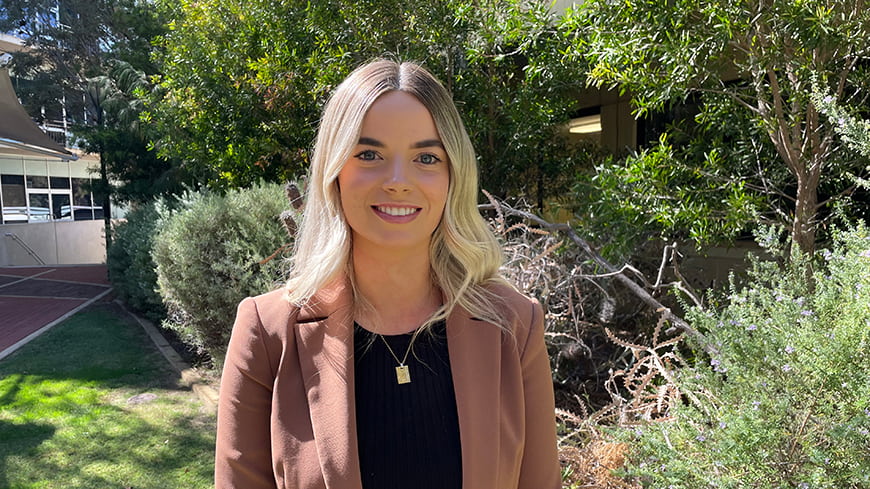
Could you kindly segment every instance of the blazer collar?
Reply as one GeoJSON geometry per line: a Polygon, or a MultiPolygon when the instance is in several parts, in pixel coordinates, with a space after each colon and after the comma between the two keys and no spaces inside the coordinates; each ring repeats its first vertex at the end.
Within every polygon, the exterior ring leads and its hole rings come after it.
{"type": "MultiPolygon", "coordinates": [[[[297,347],[303,379],[306,388],[315,443],[327,488],[344,489],[362,489],[358,452],[354,389],[353,294],[348,278],[340,278],[329,284],[300,309],[296,327],[297,347]]],[[[463,487],[494,487],[498,459],[499,417],[496,412],[499,397],[500,355],[481,355],[482,351],[498,350],[504,338],[499,328],[473,318],[463,308],[456,308],[447,319],[447,341],[458,414],[463,468],[463,487]],[[487,398],[492,402],[479,402],[487,398]]]]}

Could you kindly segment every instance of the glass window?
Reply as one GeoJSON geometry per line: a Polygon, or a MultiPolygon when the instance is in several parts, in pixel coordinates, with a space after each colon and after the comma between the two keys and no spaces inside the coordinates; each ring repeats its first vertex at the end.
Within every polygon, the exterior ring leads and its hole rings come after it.
{"type": "MultiPolygon", "coordinates": [[[[94,205],[94,218],[100,220],[104,219],[104,214],[102,205],[103,203],[103,194],[98,191],[93,193],[94,205]]],[[[96,181],[91,183],[97,183],[96,181]]]]}
{"type": "Polygon", "coordinates": [[[73,215],[75,220],[94,220],[93,209],[92,195],[90,191],[90,183],[89,179],[83,178],[72,178],[73,215]]]}
{"type": "Polygon", "coordinates": [[[48,193],[29,193],[29,221],[33,222],[36,221],[48,221],[50,218],[49,195],[48,193]]]}
{"type": "Polygon", "coordinates": [[[73,206],[74,220],[78,221],[87,220],[93,220],[94,218],[93,210],[90,206],[86,207],[77,206],[73,206]]]}
{"type": "Polygon", "coordinates": [[[27,188],[33,188],[48,189],[48,177],[44,176],[38,176],[28,175],[26,178],[27,188]]]}
{"type": "Polygon", "coordinates": [[[52,218],[55,220],[67,220],[71,219],[71,200],[69,194],[51,194],[52,208],[52,218]]]}
{"type": "Polygon", "coordinates": [[[91,198],[90,183],[89,179],[77,178],[72,178],[72,187],[73,201],[75,205],[83,205],[91,206],[92,204],[91,198]]]}
{"type": "Polygon", "coordinates": [[[3,175],[0,178],[0,187],[2,192],[3,204],[2,214],[4,223],[23,222],[27,222],[26,193],[24,183],[24,177],[21,175],[3,175]]]}
{"type": "Polygon", "coordinates": [[[53,177],[55,176],[49,178],[50,182],[51,189],[70,189],[70,179],[66,177],[53,177]]]}

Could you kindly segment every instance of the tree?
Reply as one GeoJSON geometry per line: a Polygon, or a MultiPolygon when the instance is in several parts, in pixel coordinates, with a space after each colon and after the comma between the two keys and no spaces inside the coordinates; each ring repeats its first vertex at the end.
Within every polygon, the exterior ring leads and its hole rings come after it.
{"type": "Polygon", "coordinates": [[[82,97],[82,87],[87,77],[98,75],[101,60],[100,47],[109,37],[104,20],[111,16],[108,3],[104,1],[71,0],[62,2],[55,0],[1,0],[0,7],[0,30],[13,33],[24,39],[28,50],[16,53],[12,62],[12,69],[18,77],[34,81],[32,91],[19,94],[30,114],[38,113],[44,108],[59,115],[64,108],[68,108],[70,120],[82,120],[88,107],[82,97]],[[81,15],[85,11],[90,15],[81,15]]]}
{"type": "Polygon", "coordinates": [[[453,94],[479,152],[484,186],[500,195],[516,194],[532,182],[528,194],[540,202],[565,190],[579,158],[557,136],[556,124],[565,123],[576,100],[570,95],[582,70],[580,66],[562,65],[555,19],[544,2],[515,0],[495,2],[443,0],[428,2],[403,0],[342,2],[336,0],[309,3],[226,0],[176,2],[167,0],[161,3],[174,20],[169,34],[165,37],[160,97],[146,115],[161,128],[161,138],[155,142],[164,155],[172,155],[211,172],[214,187],[245,186],[261,178],[278,179],[299,175],[304,169],[324,98],[356,65],[379,56],[421,61],[441,79],[453,94]]]}
{"type": "Polygon", "coordinates": [[[126,61],[110,60],[106,63],[106,74],[88,79],[85,89],[89,99],[97,101],[94,123],[77,125],[74,130],[84,151],[101,154],[102,182],[114,181],[111,186],[101,185],[98,194],[111,194],[116,201],[143,204],[152,200],[155,196],[180,195],[186,186],[195,186],[196,181],[177,160],[159,158],[156,151],[149,150],[149,142],[155,133],[153,126],[142,123],[143,98],[154,88],[145,73],[136,69],[126,61]]]}
{"type": "MultiPolygon", "coordinates": [[[[852,106],[865,107],[870,74],[867,48],[870,44],[870,16],[862,0],[847,2],[832,0],[722,0],[701,3],[695,0],[613,2],[606,0],[588,0],[568,16],[565,27],[575,32],[574,53],[590,63],[590,78],[593,83],[631,92],[638,114],[645,115],[694,96],[700,99],[698,120],[728,122],[722,115],[744,110],[773,146],[780,166],[772,165],[773,161],[757,160],[759,187],[770,196],[792,202],[786,224],[794,242],[803,252],[813,252],[823,206],[856,190],[854,184],[838,179],[848,171],[861,171],[862,164],[855,154],[844,149],[833,126],[824,119],[810,96],[814,80],[839,100],[852,106]],[[784,167],[791,180],[788,188],[764,187],[771,180],[766,177],[784,167]],[[819,189],[824,185],[836,186],[828,191],[829,200],[819,201],[819,189]]],[[[736,161],[722,161],[722,170],[730,167],[733,178],[746,179],[736,161]]]]}
{"type": "Polygon", "coordinates": [[[70,123],[83,149],[100,155],[100,182],[94,190],[102,196],[106,229],[110,229],[110,196],[120,200],[143,200],[161,191],[175,191],[179,186],[174,173],[168,171],[174,163],[158,161],[147,147],[147,139],[138,124],[138,114],[132,113],[141,109],[133,94],[146,88],[147,76],[153,75],[156,68],[151,59],[152,49],[151,39],[159,35],[165,28],[151,2],[144,0],[0,0],[0,30],[15,33],[25,39],[27,50],[15,54],[12,67],[18,77],[31,81],[20,95],[32,115],[44,109],[54,117],[70,123]],[[125,182],[119,189],[112,187],[109,180],[125,182]]]}

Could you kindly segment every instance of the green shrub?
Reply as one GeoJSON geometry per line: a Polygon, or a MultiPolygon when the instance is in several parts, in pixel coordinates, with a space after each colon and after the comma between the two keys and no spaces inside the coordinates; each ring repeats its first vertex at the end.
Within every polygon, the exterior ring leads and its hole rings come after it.
{"type": "Polygon", "coordinates": [[[127,220],[114,228],[112,243],[107,254],[107,265],[110,279],[118,297],[134,310],[151,320],[159,323],[166,317],[166,310],[157,291],[157,275],[151,253],[159,217],[157,208],[160,204],[153,202],[137,208],[127,214],[127,220]]]}
{"type": "Polygon", "coordinates": [[[222,364],[238,303],[245,297],[266,292],[276,287],[282,280],[282,262],[280,256],[261,265],[261,261],[269,257],[290,239],[278,218],[288,204],[281,186],[276,184],[262,184],[253,188],[232,191],[224,195],[209,193],[190,193],[183,196],[180,210],[163,212],[161,227],[155,239],[153,255],[157,268],[159,292],[169,311],[165,326],[179,333],[184,340],[207,353],[216,364],[222,364]]]}
{"type": "Polygon", "coordinates": [[[747,287],[733,287],[719,314],[695,310],[688,316],[694,327],[703,332],[719,352],[697,357],[692,365],[681,369],[675,378],[684,400],[671,408],[669,420],[649,423],[617,433],[634,447],[626,471],[646,487],[684,489],[711,488],[820,488],[841,489],[870,487],[870,263],[870,238],[864,226],[837,235],[831,249],[821,251],[812,263],[814,281],[806,280],[807,261],[795,257],[786,266],[771,262],[756,262],[747,287]]]}

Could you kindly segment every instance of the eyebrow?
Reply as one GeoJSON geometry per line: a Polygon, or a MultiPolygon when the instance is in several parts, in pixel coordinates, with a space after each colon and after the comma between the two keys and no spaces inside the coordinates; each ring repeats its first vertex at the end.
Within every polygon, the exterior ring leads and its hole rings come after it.
{"type": "MultiPolygon", "coordinates": [[[[439,147],[444,149],[443,143],[437,139],[427,139],[415,143],[410,147],[413,149],[417,149],[431,147],[439,147]]],[[[371,146],[381,148],[385,147],[384,143],[376,139],[368,137],[360,137],[358,143],[358,144],[371,146]]]]}

